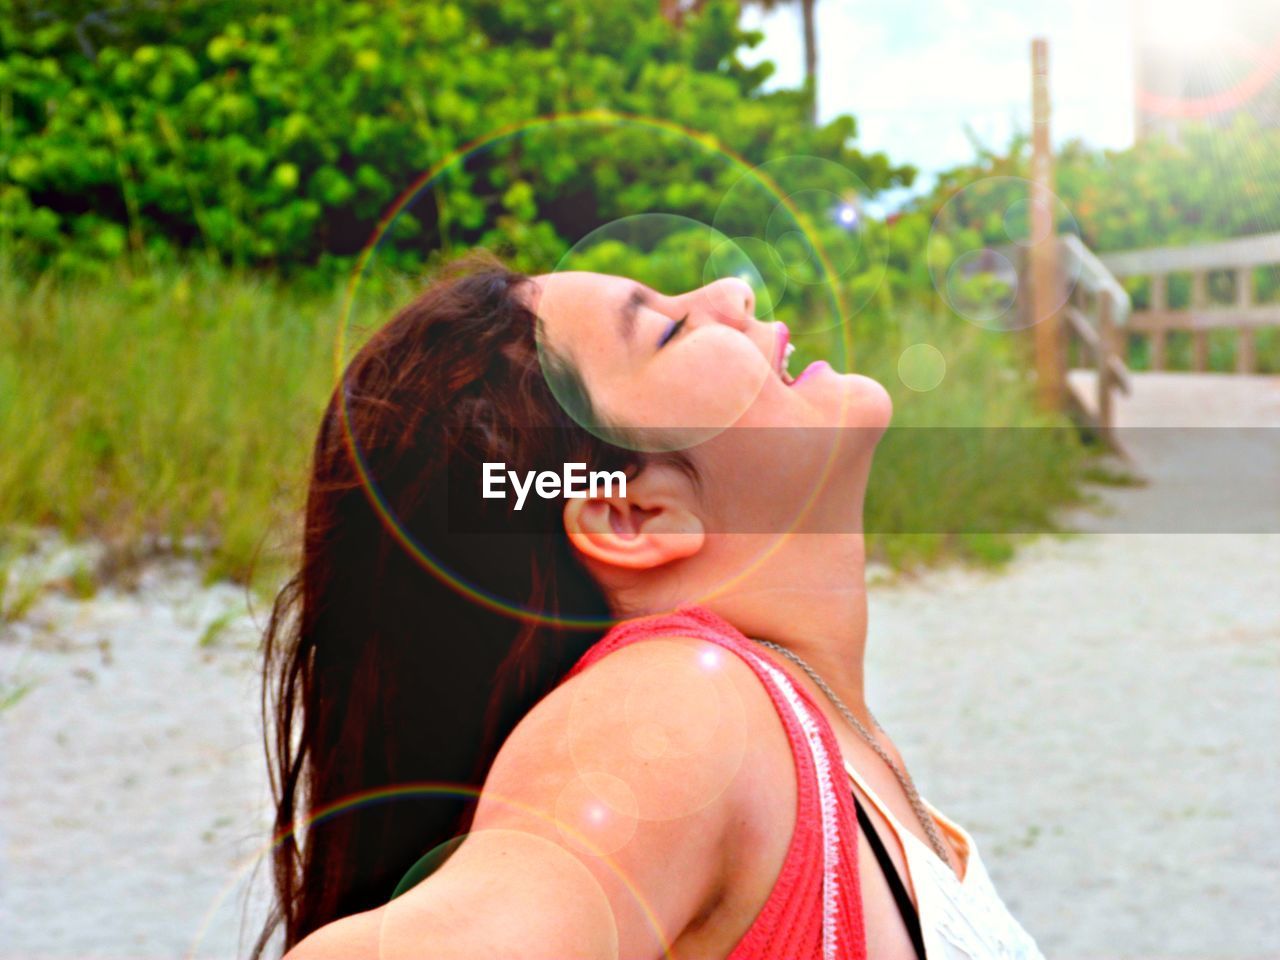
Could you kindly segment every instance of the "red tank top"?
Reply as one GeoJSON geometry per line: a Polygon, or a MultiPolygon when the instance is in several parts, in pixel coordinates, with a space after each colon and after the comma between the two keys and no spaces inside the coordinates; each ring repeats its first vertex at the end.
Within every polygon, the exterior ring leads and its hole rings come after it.
{"type": "Polygon", "coordinates": [[[797,810],[793,835],[776,884],[753,923],[726,960],[865,960],[866,952],[857,859],[857,821],[852,792],[845,784],[838,746],[829,725],[808,694],[763,654],[758,646],[725,620],[703,607],[689,606],[668,614],[630,620],[617,625],[583,655],[564,679],[570,678],[614,651],[633,642],[664,637],[690,637],[717,644],[743,659],[765,686],[785,728],[797,776],[797,810]]]}

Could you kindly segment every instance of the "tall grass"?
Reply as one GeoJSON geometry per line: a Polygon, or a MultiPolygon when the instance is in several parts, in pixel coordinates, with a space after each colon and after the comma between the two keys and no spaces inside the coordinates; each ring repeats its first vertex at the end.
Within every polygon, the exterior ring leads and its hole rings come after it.
{"type": "MultiPolygon", "coordinates": [[[[343,290],[311,292],[275,280],[194,266],[135,276],[122,269],[117,282],[5,281],[0,287],[0,526],[55,526],[72,537],[99,536],[125,552],[158,538],[199,538],[210,577],[274,581],[292,557],[310,450],[321,410],[336,378],[335,341],[342,321],[343,290]]],[[[939,430],[894,430],[878,455],[868,512],[876,553],[898,565],[960,553],[986,561],[1008,556],[1010,532],[1049,528],[1049,509],[1071,498],[1081,450],[1068,431],[1027,431],[1027,443],[992,443],[993,431],[965,430],[970,455],[960,456],[939,430]]],[[[889,385],[896,403],[896,425],[1039,427],[1049,422],[1034,412],[1010,335],[985,332],[949,314],[916,307],[896,315],[865,316],[854,335],[858,367],[889,385]],[[903,386],[896,366],[901,350],[915,342],[930,342],[946,356],[947,374],[938,388],[920,393],[903,386]]],[[[348,326],[347,353],[412,293],[413,283],[405,278],[386,278],[360,295],[348,326]]]]}
{"type": "MultiPolygon", "coordinates": [[[[305,294],[273,280],[195,267],[139,276],[121,270],[118,282],[6,282],[0,295],[0,525],[52,525],[72,536],[98,535],[125,552],[161,538],[204,541],[210,576],[248,580],[256,562],[270,567],[288,555],[303,494],[310,443],[335,375],[334,349],[342,305],[341,293],[305,294]]],[[[354,333],[380,318],[392,295],[385,291],[374,299],[360,298],[353,321],[354,333]]]]}
{"type": "Polygon", "coordinates": [[[899,567],[957,556],[987,565],[1010,559],[1017,543],[1030,535],[1055,529],[1054,514],[1059,507],[1080,502],[1079,484],[1091,454],[1072,425],[1062,415],[1042,413],[1035,403],[1029,331],[995,331],[975,324],[935,304],[911,303],[858,318],[853,331],[854,367],[886,385],[894,401],[893,423],[876,452],[864,516],[872,555],[899,567]],[[930,389],[904,362],[904,350],[924,343],[936,349],[946,365],[942,380],[930,389]]]}

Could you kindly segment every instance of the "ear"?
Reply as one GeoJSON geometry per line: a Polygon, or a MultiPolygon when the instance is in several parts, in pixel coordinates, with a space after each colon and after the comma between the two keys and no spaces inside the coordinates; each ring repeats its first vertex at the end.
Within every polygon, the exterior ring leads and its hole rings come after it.
{"type": "Polygon", "coordinates": [[[706,538],[703,522],[691,507],[687,481],[678,482],[672,477],[659,475],[676,471],[651,464],[637,476],[627,480],[627,496],[591,497],[565,500],[563,519],[566,532],[575,548],[588,558],[615,567],[636,570],[650,569],[695,555],[702,549],[706,538]]]}

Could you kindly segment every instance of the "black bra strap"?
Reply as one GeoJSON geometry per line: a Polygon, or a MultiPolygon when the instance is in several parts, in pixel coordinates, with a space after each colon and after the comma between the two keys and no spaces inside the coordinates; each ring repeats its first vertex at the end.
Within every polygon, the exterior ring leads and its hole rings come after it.
{"type": "Polygon", "coordinates": [[[854,792],[854,799],[859,824],[866,836],[884,874],[898,907],[916,953],[918,960],[925,960],[925,952],[919,916],[901,879],[878,834],[854,792]]]}

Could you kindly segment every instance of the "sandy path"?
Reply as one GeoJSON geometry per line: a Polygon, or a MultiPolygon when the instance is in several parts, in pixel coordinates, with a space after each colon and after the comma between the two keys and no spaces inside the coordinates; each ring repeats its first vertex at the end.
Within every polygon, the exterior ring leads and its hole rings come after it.
{"type": "Polygon", "coordinates": [[[246,871],[266,835],[266,795],[256,712],[256,634],[247,616],[229,625],[205,648],[199,642],[208,626],[231,612],[245,612],[244,594],[231,586],[203,587],[190,564],[170,563],[148,569],[137,593],[103,592],[87,603],[50,595],[19,625],[0,629],[0,680],[34,682],[32,690],[0,717],[0,957],[26,959],[99,957],[162,958],[244,955],[236,939],[246,871]]]}
{"type": "Polygon", "coordinates": [[[1276,957],[1280,931],[1280,536],[1095,534],[1068,541],[1040,541],[1024,552],[1006,574],[997,577],[962,571],[930,576],[926,582],[874,591],[868,684],[881,721],[904,746],[926,796],[970,830],[1004,899],[1050,957],[1276,957]]]}
{"type": "MultiPolygon", "coordinates": [[[[1005,899],[1051,957],[1275,957],[1280,935],[1280,535],[1120,534],[1039,540],[999,574],[953,569],[873,588],[869,681],[872,705],[907,757],[927,797],[970,829],[1005,899]]],[[[0,680],[34,680],[32,691],[0,716],[0,956],[8,958],[236,956],[244,873],[263,834],[265,809],[256,726],[255,631],[242,619],[204,649],[197,642],[210,622],[244,602],[230,587],[201,588],[191,568],[171,563],[149,571],[138,594],[103,593],[88,603],[50,595],[0,641],[0,680]]]]}

